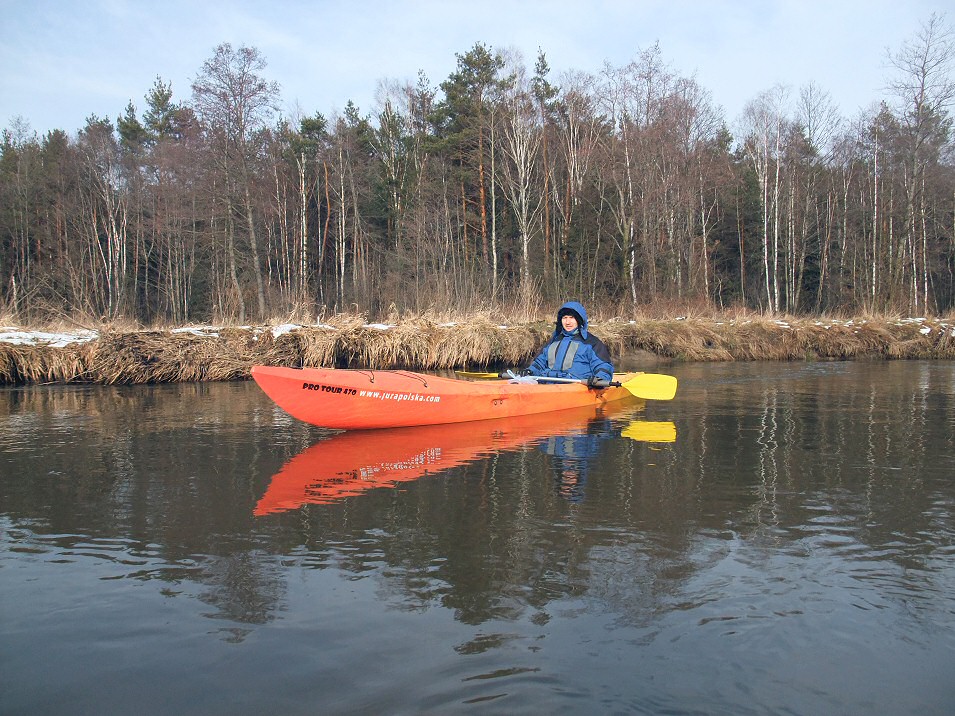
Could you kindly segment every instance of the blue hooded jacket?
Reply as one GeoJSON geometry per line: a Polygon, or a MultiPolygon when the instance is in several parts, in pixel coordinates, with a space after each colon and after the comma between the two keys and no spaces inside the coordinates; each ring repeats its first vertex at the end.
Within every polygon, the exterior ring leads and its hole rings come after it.
{"type": "Polygon", "coordinates": [[[576,378],[585,380],[593,376],[609,381],[613,378],[613,368],[609,351],[604,343],[588,330],[588,317],[583,305],[575,301],[568,301],[558,310],[555,330],[551,339],[530,365],[529,370],[530,374],[542,377],[576,378]],[[578,322],[578,329],[568,335],[562,328],[561,319],[566,312],[574,314],[578,322]]]}

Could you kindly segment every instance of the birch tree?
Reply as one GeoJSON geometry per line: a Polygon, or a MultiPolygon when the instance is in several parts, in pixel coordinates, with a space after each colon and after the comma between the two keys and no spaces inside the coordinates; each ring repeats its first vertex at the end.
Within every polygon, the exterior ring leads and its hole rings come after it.
{"type": "Polygon", "coordinates": [[[922,227],[929,223],[925,212],[924,192],[927,166],[937,161],[942,146],[948,138],[951,125],[948,111],[955,99],[955,34],[942,15],[933,14],[899,50],[889,54],[889,63],[895,71],[888,88],[897,101],[899,119],[903,128],[906,157],[905,188],[906,212],[904,226],[904,235],[909,247],[908,253],[912,264],[911,307],[916,313],[929,309],[929,276],[928,237],[922,227]]]}
{"type": "Polygon", "coordinates": [[[128,215],[127,204],[127,195],[122,189],[119,149],[110,121],[91,117],[81,135],[90,191],[86,208],[87,226],[91,260],[98,265],[105,279],[101,286],[105,294],[101,294],[96,308],[111,320],[117,318],[123,310],[129,268],[127,234],[128,215]]]}
{"type": "Polygon", "coordinates": [[[760,93],[744,110],[744,148],[756,174],[760,185],[762,220],[762,252],[764,287],[767,305],[770,311],[778,311],[780,307],[779,267],[780,251],[780,197],[782,170],[781,161],[783,140],[786,130],[786,108],[789,92],[787,88],[778,85],[771,90],[760,93]]]}
{"type": "MultiPolygon", "coordinates": [[[[249,245],[255,283],[259,318],[265,318],[266,308],[263,272],[252,195],[254,152],[253,138],[257,130],[262,129],[275,110],[280,90],[277,83],[266,80],[261,74],[266,69],[266,60],[256,48],[241,46],[235,50],[229,42],[216,47],[213,57],[204,62],[201,72],[191,86],[197,111],[211,135],[216,148],[214,152],[230,192],[227,197],[226,209],[231,223],[237,203],[241,210],[249,245]]],[[[230,253],[235,249],[230,235],[230,253]]],[[[237,286],[241,305],[241,287],[237,286]]],[[[232,264],[235,265],[235,256],[231,256],[232,264]]]]}
{"type": "Polygon", "coordinates": [[[596,151],[602,135],[608,130],[604,116],[597,111],[594,95],[594,78],[584,73],[572,72],[562,76],[562,88],[557,105],[557,134],[559,151],[565,174],[563,190],[554,193],[561,216],[561,242],[566,244],[572,228],[575,213],[580,204],[583,190],[592,170],[596,151]]]}
{"type": "Polygon", "coordinates": [[[543,206],[543,193],[537,182],[537,175],[539,170],[538,157],[542,140],[542,133],[532,96],[524,75],[520,73],[515,76],[515,80],[504,96],[505,112],[503,117],[502,142],[504,159],[501,163],[503,189],[515,219],[521,254],[521,286],[525,292],[529,290],[531,281],[530,260],[530,244],[533,230],[543,206]]]}

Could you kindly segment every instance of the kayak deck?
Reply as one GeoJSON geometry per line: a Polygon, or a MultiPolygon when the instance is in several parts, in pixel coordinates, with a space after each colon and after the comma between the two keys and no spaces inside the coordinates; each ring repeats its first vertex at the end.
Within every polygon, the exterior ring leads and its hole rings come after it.
{"type": "Polygon", "coordinates": [[[534,414],[580,407],[599,406],[630,396],[629,390],[620,386],[594,390],[581,383],[559,384],[511,383],[503,380],[469,381],[397,370],[330,369],[253,366],[252,376],[261,389],[280,407],[295,418],[320,427],[350,430],[416,426],[463,422],[534,414]]]}

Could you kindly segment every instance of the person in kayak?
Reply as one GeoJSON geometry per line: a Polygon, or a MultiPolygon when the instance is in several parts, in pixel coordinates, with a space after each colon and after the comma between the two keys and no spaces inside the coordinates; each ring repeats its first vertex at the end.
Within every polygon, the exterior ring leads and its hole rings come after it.
{"type": "Polygon", "coordinates": [[[569,301],[561,306],[557,313],[556,327],[552,337],[522,375],[530,375],[542,378],[552,377],[585,380],[590,387],[606,387],[612,379],[614,370],[608,348],[600,339],[589,331],[587,313],[581,302],[569,301]]]}

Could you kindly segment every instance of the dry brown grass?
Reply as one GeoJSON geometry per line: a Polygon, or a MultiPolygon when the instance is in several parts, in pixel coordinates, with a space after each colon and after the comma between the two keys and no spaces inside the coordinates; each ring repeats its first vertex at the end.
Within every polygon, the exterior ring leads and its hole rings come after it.
{"type": "Polygon", "coordinates": [[[249,344],[255,337],[247,332],[231,330],[212,337],[166,331],[139,331],[131,333],[106,332],[89,346],[89,371],[94,381],[110,384],[126,384],[215,380],[232,380],[246,377],[258,354],[254,346],[249,344]]]}
{"type": "Polygon", "coordinates": [[[464,366],[487,367],[493,364],[519,365],[541,345],[546,330],[542,324],[505,325],[492,319],[490,315],[478,315],[469,320],[441,328],[431,354],[432,367],[453,367],[464,366]]]}
{"type": "MultiPolygon", "coordinates": [[[[98,339],[61,348],[0,342],[0,384],[83,382],[115,384],[235,380],[247,378],[253,364],[304,366],[435,369],[523,367],[548,339],[554,324],[553,317],[507,320],[487,309],[468,315],[435,314],[391,316],[385,325],[369,324],[366,315],[336,315],[317,325],[299,325],[280,331],[271,326],[253,327],[197,328],[192,332],[158,328],[147,330],[113,324],[98,327],[98,339]]],[[[772,316],[736,310],[719,316],[685,315],[670,318],[626,316],[591,322],[593,331],[605,341],[617,358],[640,351],[679,361],[899,359],[955,359],[955,322],[951,319],[910,319],[868,316],[851,319],[772,316]]]]}

